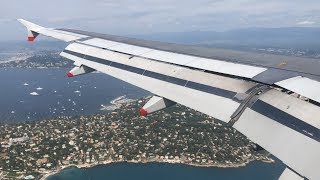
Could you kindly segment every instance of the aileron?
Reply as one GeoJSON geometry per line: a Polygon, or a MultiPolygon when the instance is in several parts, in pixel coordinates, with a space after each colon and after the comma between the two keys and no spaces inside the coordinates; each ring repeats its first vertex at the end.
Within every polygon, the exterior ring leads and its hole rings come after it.
{"type": "Polygon", "coordinates": [[[316,81],[306,77],[296,76],[298,77],[295,77],[280,81],[274,84],[279,85],[279,86],[297,93],[301,95],[311,99],[319,103],[320,103],[320,94],[319,96],[320,88],[320,82],[318,81],[316,81]]]}

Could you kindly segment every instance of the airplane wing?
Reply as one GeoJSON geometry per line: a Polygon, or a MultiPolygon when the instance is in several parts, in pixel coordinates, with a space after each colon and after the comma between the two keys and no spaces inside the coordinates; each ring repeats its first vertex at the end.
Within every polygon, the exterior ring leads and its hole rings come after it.
{"type": "Polygon", "coordinates": [[[70,43],[60,55],[73,61],[76,67],[67,73],[69,77],[87,73],[97,70],[144,89],[156,95],[139,111],[142,116],[165,108],[178,103],[194,109],[223,121],[229,124],[278,158],[286,164],[287,168],[279,179],[297,178],[320,179],[320,130],[320,92],[320,61],[316,59],[249,53],[228,50],[181,45],[136,39],[88,32],[79,30],[46,28],[21,19],[18,20],[28,29],[28,41],[32,41],[40,34],[62,40],[70,43]]]}

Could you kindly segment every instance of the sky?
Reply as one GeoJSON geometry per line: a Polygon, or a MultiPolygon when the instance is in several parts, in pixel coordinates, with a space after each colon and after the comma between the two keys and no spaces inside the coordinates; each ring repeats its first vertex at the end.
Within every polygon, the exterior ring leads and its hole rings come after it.
{"type": "Polygon", "coordinates": [[[320,27],[320,0],[174,0],[100,0],[1,0],[0,13],[0,28],[1,26],[0,40],[4,41],[11,40],[18,40],[26,37],[26,30],[15,19],[22,18],[39,24],[46,27],[69,28],[112,34],[122,35],[149,34],[163,32],[211,31],[222,31],[254,27],[320,27]]]}

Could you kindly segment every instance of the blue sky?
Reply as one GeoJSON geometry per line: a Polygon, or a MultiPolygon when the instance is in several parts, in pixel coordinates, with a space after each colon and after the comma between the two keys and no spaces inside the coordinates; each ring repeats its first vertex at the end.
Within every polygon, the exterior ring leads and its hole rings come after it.
{"type": "Polygon", "coordinates": [[[47,1],[43,0],[2,0],[0,8],[0,22],[1,32],[0,36],[1,40],[17,40],[25,37],[25,31],[16,20],[18,18],[23,18],[40,24],[49,27],[63,27],[86,30],[105,33],[122,35],[129,34],[146,34],[158,32],[212,31],[220,31],[251,27],[282,27],[303,26],[320,27],[320,0],[314,0],[210,0],[179,0],[174,1],[170,0],[154,0],[150,1],[142,0],[54,0],[47,1]]]}

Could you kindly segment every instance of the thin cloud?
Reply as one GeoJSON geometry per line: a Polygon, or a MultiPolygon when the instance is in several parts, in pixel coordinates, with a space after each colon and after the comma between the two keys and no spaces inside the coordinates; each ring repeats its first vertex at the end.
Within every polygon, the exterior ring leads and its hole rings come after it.
{"type": "Polygon", "coordinates": [[[305,20],[307,21],[302,21],[297,23],[297,25],[312,25],[316,23],[317,22],[311,21],[309,21],[305,20]]]}
{"type": "Polygon", "coordinates": [[[181,32],[198,30],[203,31],[223,31],[233,29],[256,27],[281,27],[304,26],[318,26],[320,21],[320,1],[310,0],[270,0],[266,1],[256,0],[186,0],[182,2],[181,0],[106,0],[62,0],[48,1],[45,6],[42,0],[30,0],[26,1],[16,0],[11,0],[2,2],[0,9],[0,22],[1,30],[0,39],[5,40],[25,38],[21,34],[26,31],[13,19],[22,18],[35,22],[47,27],[62,27],[86,30],[119,35],[152,33],[163,32],[181,32]]]}

